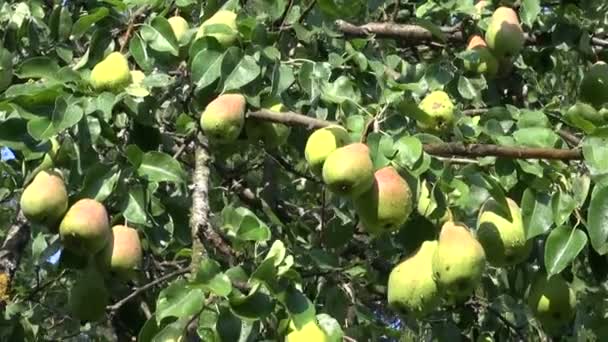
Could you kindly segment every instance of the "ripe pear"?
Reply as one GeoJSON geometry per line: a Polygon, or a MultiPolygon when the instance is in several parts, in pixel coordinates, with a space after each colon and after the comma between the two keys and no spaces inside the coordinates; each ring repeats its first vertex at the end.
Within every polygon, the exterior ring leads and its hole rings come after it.
{"type": "Polygon", "coordinates": [[[296,329],[295,325],[291,321],[290,327],[292,331],[288,333],[285,339],[285,342],[309,342],[313,341],[318,342],[328,342],[330,341],[328,336],[323,329],[319,326],[315,320],[312,320],[302,326],[300,330],[296,329]]]}
{"type": "Polygon", "coordinates": [[[374,181],[373,166],[369,149],[365,144],[359,143],[354,143],[339,148],[332,152],[325,161],[322,172],[324,181],[331,191],[341,196],[348,196],[355,198],[365,192],[372,187],[374,181]]]}
{"type": "Polygon", "coordinates": [[[580,85],[580,92],[579,96],[582,101],[587,102],[597,108],[600,108],[604,104],[608,103],[608,64],[602,61],[599,61],[592,65],[590,69],[586,72],[580,85]]]}
{"type": "MultiPolygon", "coordinates": [[[[267,148],[273,149],[285,143],[291,131],[290,127],[282,124],[257,120],[246,120],[245,125],[245,130],[249,139],[255,142],[262,141],[267,148]]],[[[280,113],[285,110],[284,105],[276,100],[274,101],[268,101],[262,106],[273,112],[280,113]]]]}
{"type": "Polygon", "coordinates": [[[548,335],[559,335],[568,325],[574,317],[576,310],[576,295],[567,282],[559,275],[555,275],[547,280],[546,275],[542,274],[536,278],[531,287],[528,298],[528,305],[548,335]]]}
{"type": "Polygon", "coordinates": [[[494,56],[481,36],[475,34],[470,40],[466,51],[476,51],[479,59],[476,63],[468,60],[464,60],[464,66],[467,71],[477,74],[485,74],[487,77],[492,78],[497,74],[499,65],[498,60],[494,56]]]}
{"type": "Polygon", "coordinates": [[[116,92],[120,92],[131,83],[131,77],[128,62],[124,55],[119,52],[112,52],[103,60],[94,66],[90,76],[90,82],[94,89],[99,90],[106,90],[116,92]]]}
{"type": "Polygon", "coordinates": [[[49,170],[50,171],[40,171],[25,189],[22,194],[20,201],[20,206],[23,213],[27,219],[34,223],[47,225],[51,231],[55,230],[57,225],[68,209],[68,196],[66,187],[62,176],[57,172],[49,170]]]}
{"type": "Polygon", "coordinates": [[[484,205],[478,220],[477,237],[485,251],[487,259],[490,265],[497,267],[511,266],[520,263],[528,258],[532,250],[533,244],[526,239],[526,235],[522,220],[521,211],[518,205],[511,199],[507,198],[511,218],[509,219],[500,206],[494,199],[488,200],[484,205]]]}
{"type": "Polygon", "coordinates": [[[354,200],[354,205],[363,226],[366,231],[372,234],[378,234],[384,232],[390,232],[398,229],[408,218],[412,210],[412,198],[410,189],[407,183],[394,168],[389,166],[381,169],[374,173],[374,183],[370,189],[354,200]]]}
{"type": "Polygon", "coordinates": [[[139,267],[142,260],[142,249],[140,239],[137,230],[126,226],[118,225],[112,228],[112,236],[108,243],[97,256],[97,262],[100,270],[112,272],[126,279],[133,279],[134,273],[139,267]]]}
{"type": "Polygon", "coordinates": [[[464,299],[472,294],[480,283],[485,267],[486,260],[483,248],[466,227],[450,221],[445,223],[442,227],[439,237],[437,248],[434,254],[432,265],[434,277],[438,287],[449,299],[457,301],[464,299]]]}
{"type": "Polygon", "coordinates": [[[305,148],[305,157],[310,168],[313,173],[319,176],[321,176],[324,163],[328,156],[337,149],[350,143],[350,138],[347,130],[340,126],[334,125],[316,130],[308,138],[305,148]]]}
{"type": "Polygon", "coordinates": [[[236,21],[237,15],[235,12],[227,10],[219,10],[211,17],[204,22],[202,24],[197,32],[196,39],[206,36],[214,37],[222,46],[227,47],[232,45],[238,37],[238,33],[236,21]]]}
{"type": "Polygon", "coordinates": [[[413,254],[397,265],[391,272],[388,281],[387,290],[388,306],[404,315],[412,315],[413,317],[420,318],[426,315],[435,309],[438,305],[440,301],[440,294],[436,283],[433,277],[432,260],[437,248],[437,241],[424,241],[419,249],[413,254]]]}
{"type": "Polygon", "coordinates": [[[246,100],[244,96],[239,94],[225,94],[219,96],[209,103],[202,114],[200,121],[201,126],[204,132],[212,139],[219,142],[231,142],[236,140],[239,136],[243,128],[245,120],[246,100]]]}
{"type": "Polygon", "coordinates": [[[487,44],[496,56],[500,58],[505,57],[509,58],[518,55],[524,46],[525,38],[524,33],[519,21],[517,14],[512,8],[502,6],[496,9],[492,16],[485,36],[487,44]]]}
{"type": "Polygon", "coordinates": [[[69,208],[60,225],[59,230],[61,241],[64,247],[75,254],[83,256],[94,255],[103,249],[109,241],[111,237],[107,211],[103,205],[95,200],[91,199],[81,199],[69,208]]]}
{"type": "Polygon", "coordinates": [[[435,224],[439,225],[443,225],[444,223],[453,219],[452,213],[449,208],[438,208],[437,202],[432,198],[431,199],[431,194],[426,180],[423,180],[420,184],[417,205],[417,211],[420,215],[425,217],[429,220],[435,224]]]}
{"type": "Polygon", "coordinates": [[[103,277],[93,270],[86,270],[75,282],[69,292],[68,306],[73,317],[83,321],[99,321],[104,317],[105,309],[109,302],[109,294],[105,286],[103,277]]]}
{"type": "Polygon", "coordinates": [[[189,29],[190,28],[188,23],[183,17],[179,16],[174,16],[170,18],[169,17],[168,21],[176,38],[177,42],[182,42],[186,38],[186,34],[189,29]]]}
{"type": "Polygon", "coordinates": [[[418,121],[418,127],[423,130],[432,131],[442,131],[451,126],[455,119],[454,114],[454,105],[448,94],[443,91],[433,91],[424,98],[419,105],[419,108],[429,116],[427,122],[418,121]]]}

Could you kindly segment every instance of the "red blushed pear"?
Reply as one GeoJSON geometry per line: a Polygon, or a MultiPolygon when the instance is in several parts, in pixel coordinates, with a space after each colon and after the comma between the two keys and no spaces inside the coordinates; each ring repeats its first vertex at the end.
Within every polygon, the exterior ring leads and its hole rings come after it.
{"type": "Polygon", "coordinates": [[[67,190],[62,177],[59,173],[52,171],[41,171],[36,175],[31,183],[24,190],[20,200],[20,205],[23,212],[27,219],[35,223],[47,225],[51,231],[56,231],[57,225],[65,213],[68,207],[68,197],[67,190]]]}
{"type": "Polygon", "coordinates": [[[496,56],[500,58],[506,57],[508,58],[517,56],[523,48],[525,40],[525,36],[516,12],[511,8],[502,6],[496,9],[492,16],[485,36],[487,44],[496,56]]]}
{"type": "Polygon", "coordinates": [[[109,241],[111,237],[111,232],[107,212],[104,206],[96,200],[90,199],[81,199],[69,208],[60,225],[59,230],[60,239],[65,248],[77,255],[84,256],[94,255],[103,249],[109,241]]]}
{"type": "Polygon", "coordinates": [[[112,227],[112,237],[107,245],[97,256],[97,261],[100,269],[104,271],[109,271],[121,277],[128,279],[132,278],[135,272],[138,268],[142,260],[142,249],[140,239],[136,229],[120,225],[112,227]]]}
{"type": "Polygon", "coordinates": [[[328,156],[324,163],[322,173],[324,181],[331,191],[341,196],[350,196],[355,198],[371,188],[374,181],[373,172],[373,164],[371,160],[369,148],[364,143],[353,143],[337,149],[328,156]]]}
{"type": "Polygon", "coordinates": [[[412,210],[412,198],[410,189],[407,183],[393,167],[385,167],[375,172],[374,177],[374,182],[371,188],[360,196],[354,200],[354,205],[356,210],[366,231],[372,234],[377,234],[397,230],[408,218],[412,210]]]}
{"type": "Polygon", "coordinates": [[[239,94],[225,94],[219,96],[208,104],[201,116],[200,123],[204,132],[211,139],[218,142],[231,142],[236,140],[239,136],[243,128],[245,121],[246,100],[244,96],[239,94]]]}

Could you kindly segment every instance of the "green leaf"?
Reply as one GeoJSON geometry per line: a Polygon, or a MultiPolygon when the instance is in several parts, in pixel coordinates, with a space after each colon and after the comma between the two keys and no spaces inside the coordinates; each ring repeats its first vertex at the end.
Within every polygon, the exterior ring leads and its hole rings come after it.
{"type": "Polygon", "coordinates": [[[566,268],[577,256],[580,253],[587,243],[587,237],[585,233],[578,229],[574,229],[564,226],[562,226],[552,230],[547,239],[544,253],[545,267],[549,276],[558,274],[566,268]]]}
{"type": "Polygon", "coordinates": [[[271,297],[261,292],[258,287],[257,289],[253,289],[249,295],[245,296],[236,294],[230,297],[229,301],[232,311],[238,316],[245,319],[255,319],[253,320],[261,319],[271,314],[274,309],[275,305],[271,297]]]}
{"type": "Polygon", "coordinates": [[[320,326],[325,332],[328,336],[328,341],[335,341],[333,342],[343,341],[344,333],[338,321],[329,315],[323,313],[316,316],[318,322],[320,326]]]}
{"type": "Polygon", "coordinates": [[[129,44],[129,51],[141,69],[145,71],[149,71],[153,69],[154,64],[154,60],[148,53],[146,49],[146,44],[144,40],[140,38],[140,36],[136,34],[130,39],[129,44]]]}
{"type": "Polygon", "coordinates": [[[85,177],[83,189],[81,193],[81,197],[88,198],[92,198],[100,202],[102,202],[110,196],[113,191],[120,176],[120,172],[117,167],[113,167],[103,164],[98,164],[91,167],[87,172],[85,177]]]}
{"type": "Polygon", "coordinates": [[[140,31],[141,36],[148,44],[154,50],[161,52],[168,52],[175,56],[179,56],[179,44],[177,41],[169,23],[163,16],[157,16],[151,21],[150,25],[144,24],[141,26],[140,31]]]}
{"type": "Polygon", "coordinates": [[[475,98],[478,94],[477,95],[477,91],[469,79],[463,76],[460,76],[458,82],[458,90],[461,96],[466,99],[471,99],[475,98]]]}
{"type": "Polygon", "coordinates": [[[40,117],[29,121],[27,126],[29,134],[37,140],[46,140],[67,129],[77,124],[83,117],[83,110],[78,104],[70,104],[62,97],[58,97],[55,102],[55,107],[51,117],[40,117]]]}
{"type": "Polygon", "coordinates": [[[146,206],[145,195],[143,186],[137,184],[130,187],[129,190],[125,207],[122,213],[126,220],[134,223],[144,225],[148,223],[146,211],[146,206]]]}
{"type": "Polygon", "coordinates": [[[90,14],[82,16],[76,21],[72,27],[72,35],[74,39],[78,39],[82,37],[86,31],[96,23],[101,20],[105,18],[109,13],[109,9],[106,7],[97,7],[90,12],[90,14]]]}
{"type": "Polygon", "coordinates": [[[59,66],[55,60],[47,57],[33,57],[26,60],[18,66],[17,70],[15,71],[15,75],[23,79],[28,78],[40,78],[55,79],[59,71],[59,66]]]}
{"type": "Polygon", "coordinates": [[[605,186],[593,191],[592,196],[587,215],[587,229],[592,247],[601,255],[608,253],[608,186],[605,186]]]}
{"type": "Polygon", "coordinates": [[[264,14],[268,15],[269,19],[274,21],[280,18],[283,14],[287,7],[287,0],[254,0],[252,3],[254,8],[257,13],[264,14]]]}
{"type": "Polygon", "coordinates": [[[558,141],[559,141],[559,137],[552,129],[540,127],[529,127],[520,129],[514,132],[513,136],[518,144],[525,146],[534,147],[545,147],[550,148],[555,147],[558,141]]]}
{"type": "Polygon", "coordinates": [[[553,213],[551,207],[551,196],[545,193],[540,193],[535,191],[531,188],[529,188],[524,191],[521,204],[521,208],[523,223],[526,233],[526,238],[530,239],[536,236],[543,234],[549,230],[553,223],[553,213]]]}
{"type": "Polygon", "coordinates": [[[537,18],[541,11],[540,0],[523,0],[520,9],[520,16],[523,23],[530,27],[532,27],[537,18]]]}
{"type": "Polygon", "coordinates": [[[191,65],[192,79],[196,84],[197,89],[203,88],[211,84],[221,77],[221,68],[224,54],[214,50],[206,49],[198,52],[194,58],[191,65]]]}
{"type": "Polygon", "coordinates": [[[221,272],[221,266],[214,260],[210,259],[206,259],[201,262],[201,264],[192,285],[201,286],[205,289],[208,289],[216,294],[216,295],[224,297],[229,295],[232,290],[232,285],[228,276],[221,272]]]}
{"type": "Polygon", "coordinates": [[[156,319],[159,324],[167,317],[188,318],[201,310],[204,302],[204,295],[203,290],[196,288],[189,288],[184,280],[177,280],[159,293],[156,306],[156,319]]]}
{"type": "Polygon", "coordinates": [[[225,80],[224,85],[223,92],[231,90],[238,89],[248,84],[254,80],[259,76],[261,71],[260,67],[255,59],[251,56],[245,55],[240,61],[225,80]]]}
{"type": "Polygon", "coordinates": [[[603,176],[608,174],[608,139],[597,137],[587,137],[583,140],[582,149],[585,164],[593,177],[603,176]]]}
{"type": "Polygon", "coordinates": [[[554,218],[554,222],[556,226],[560,226],[564,224],[571,214],[577,205],[576,201],[571,195],[566,192],[562,191],[557,191],[554,195],[552,199],[552,209],[554,218]]]}
{"type": "Polygon", "coordinates": [[[186,182],[187,175],[179,162],[166,153],[153,151],[152,152],[148,152],[143,155],[142,161],[137,171],[140,176],[147,177],[149,181],[156,182],[160,182],[164,181],[169,182],[182,183],[186,182]]]}

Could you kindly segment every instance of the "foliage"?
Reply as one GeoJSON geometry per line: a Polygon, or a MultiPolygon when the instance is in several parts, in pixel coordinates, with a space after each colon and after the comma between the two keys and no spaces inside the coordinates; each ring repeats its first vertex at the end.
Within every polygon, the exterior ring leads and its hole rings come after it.
{"type": "MultiPolygon", "coordinates": [[[[526,304],[526,292],[536,274],[561,275],[576,292],[576,318],[568,325],[563,339],[607,340],[608,210],[606,117],[592,121],[565,112],[580,99],[579,83],[593,62],[608,59],[604,36],[608,25],[608,5],[602,1],[517,1],[517,10],[528,40],[524,49],[496,78],[465,72],[464,62],[480,59],[474,51],[465,51],[467,37],[486,31],[496,0],[479,13],[472,0],[439,1],[427,0],[326,0],[176,1],[128,0],[47,2],[28,0],[1,3],[2,49],[0,53],[1,76],[13,73],[0,95],[0,146],[8,147],[15,157],[0,160],[0,237],[5,238],[10,226],[18,223],[19,197],[48,155],[65,176],[71,204],[81,198],[93,198],[105,204],[113,224],[127,223],[140,232],[145,258],[135,280],[105,278],[112,300],[100,322],[81,322],[69,315],[68,291],[82,272],[77,266],[84,261],[63,251],[57,235],[34,223],[14,278],[0,326],[0,341],[62,340],[85,335],[97,340],[173,341],[193,330],[204,341],[283,340],[291,322],[298,328],[315,317],[331,338],[362,341],[437,340],[470,340],[488,332],[498,341],[520,338],[543,340],[546,334],[526,304]],[[427,214],[415,210],[397,232],[373,237],[361,230],[353,203],[326,190],[319,176],[310,172],[303,154],[310,127],[293,125],[287,143],[267,147],[244,136],[231,143],[207,142],[198,125],[205,106],[220,94],[238,92],[246,97],[249,110],[258,110],[268,100],[279,98],[287,110],[313,118],[335,121],[347,128],[353,141],[366,140],[376,170],[392,164],[408,182],[416,204],[421,183],[428,184],[434,211],[427,214]],[[487,267],[480,286],[466,302],[444,304],[423,319],[401,314],[387,307],[386,296],[389,271],[426,241],[435,239],[447,207],[453,218],[474,230],[481,206],[491,197],[506,207],[506,196],[521,205],[527,240],[533,240],[534,250],[526,261],[510,268],[487,267]],[[451,142],[491,144],[524,148],[582,148],[582,160],[521,159],[492,156],[456,158],[435,156],[424,150],[429,145],[451,142]],[[142,70],[146,77],[118,91],[92,89],[90,82],[91,69],[113,50],[126,53],[131,70],[142,70]],[[447,92],[455,105],[455,124],[448,130],[424,131],[416,123],[427,115],[417,107],[424,97],[437,89],[447,92]],[[431,35],[431,40],[378,35],[345,36],[336,19],[355,24],[392,21],[417,25],[431,35]],[[221,8],[237,12],[238,37],[232,45],[219,42],[213,35],[197,36],[198,26],[221,8]],[[191,212],[194,191],[193,174],[202,150],[209,154],[208,222],[197,222],[198,213],[191,212]],[[178,13],[190,23],[190,30],[178,40],[167,19],[178,13]],[[59,142],[59,151],[52,152],[52,138],[59,142]],[[564,138],[564,128],[575,140],[564,138]]],[[[216,35],[231,35],[231,27],[219,24],[206,27],[216,35]]]]}

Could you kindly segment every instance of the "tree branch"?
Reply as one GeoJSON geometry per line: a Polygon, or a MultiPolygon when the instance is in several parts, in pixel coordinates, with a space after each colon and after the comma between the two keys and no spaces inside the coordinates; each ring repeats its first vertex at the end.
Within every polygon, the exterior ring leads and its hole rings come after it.
{"type": "Polygon", "coordinates": [[[191,267],[194,272],[200,263],[204,249],[202,239],[205,230],[210,230],[209,217],[209,203],[208,199],[209,177],[209,169],[208,164],[209,160],[208,143],[206,137],[202,136],[198,144],[195,149],[195,153],[194,168],[192,176],[192,202],[190,222],[192,242],[192,252],[191,267]]]}
{"type": "Polygon", "coordinates": [[[23,252],[30,238],[30,227],[25,217],[21,211],[19,211],[14,224],[9,229],[5,239],[0,249],[0,309],[3,310],[8,300],[12,281],[19,264],[23,252]]]}

